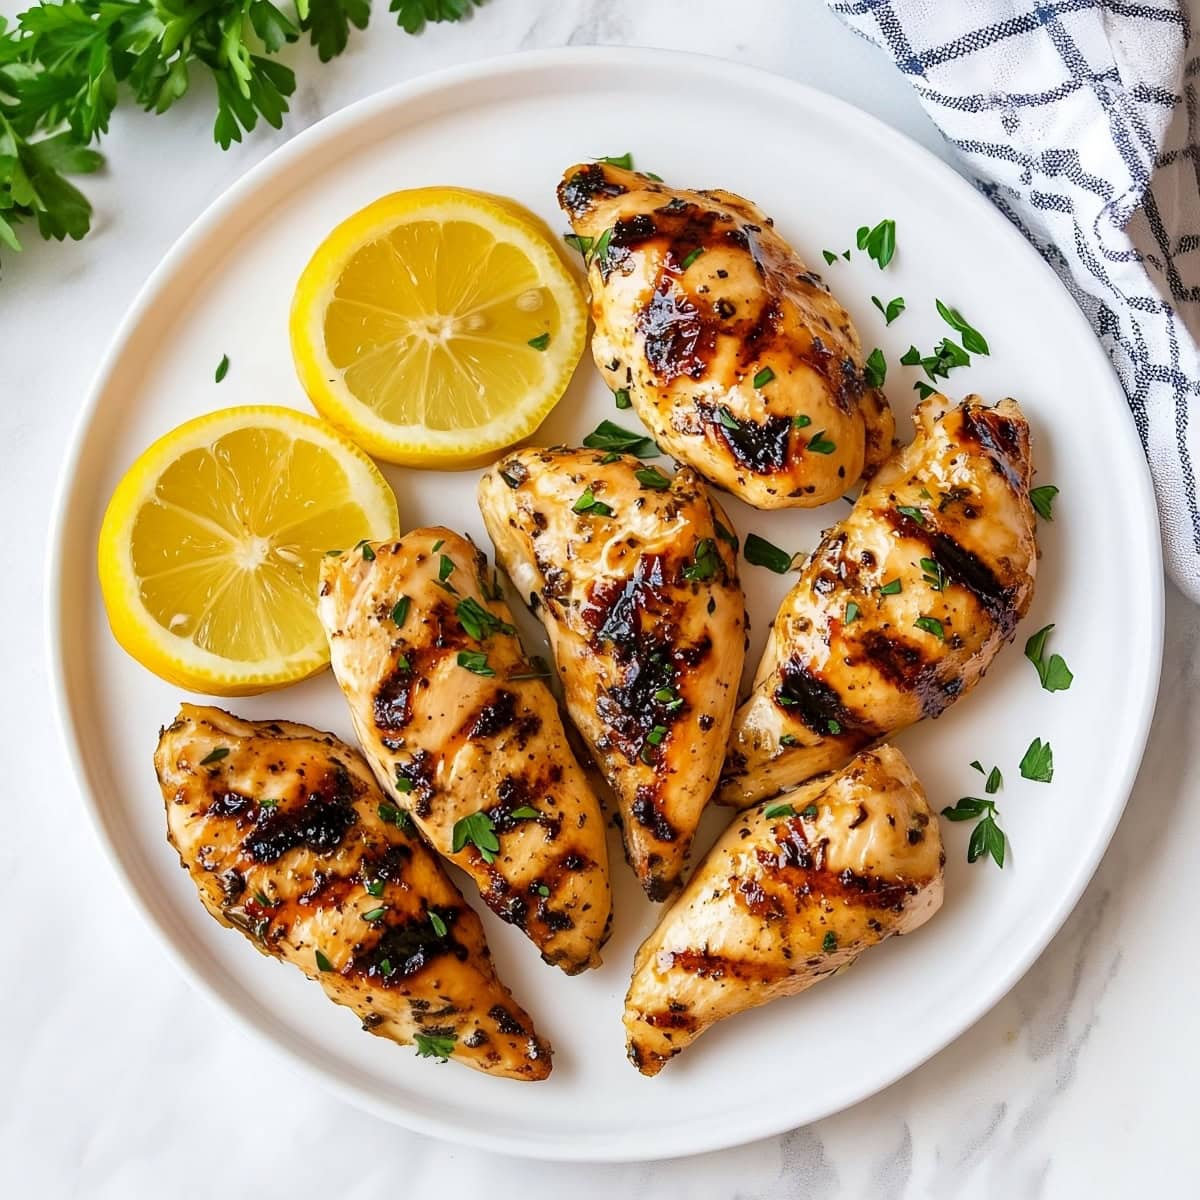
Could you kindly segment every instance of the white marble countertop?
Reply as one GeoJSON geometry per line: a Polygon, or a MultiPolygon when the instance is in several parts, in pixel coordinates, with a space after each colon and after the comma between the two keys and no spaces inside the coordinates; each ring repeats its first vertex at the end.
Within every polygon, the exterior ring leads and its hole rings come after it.
{"type": "MultiPolygon", "coordinates": [[[[216,195],[289,134],[382,86],[433,68],[521,48],[583,43],[649,44],[729,56],[805,80],[874,112],[943,155],[940,140],[891,66],[811,0],[491,0],[469,23],[406,39],[377,3],[373,27],[340,60],[321,68],[308,48],[291,49],[301,82],[284,133],[264,129],[225,155],[210,144],[211,96],[198,93],[162,119],[122,108],[104,145],[111,171],[87,184],[97,209],[93,235],[77,246],[30,244],[22,256],[5,255],[0,295],[0,500],[10,564],[26,564],[6,593],[0,714],[9,765],[0,849],[0,901],[13,918],[0,948],[0,1176],[5,1194],[135,1198],[257,1194],[287,1197],[488,1194],[501,1198],[644,1196],[652,1200],[740,1197],[1108,1197],[1154,1186],[1167,1195],[1194,1195],[1200,1160],[1193,1075],[1200,1065],[1200,983],[1190,909],[1200,807],[1188,803],[1200,770],[1197,646],[1200,614],[1169,589],[1163,689],[1145,763],[1116,839],[1076,912],[1028,976],[974,1028],[912,1076],[852,1110],[779,1138],[714,1155],[663,1163],[578,1169],[488,1155],[419,1137],[359,1113],[310,1085],[206,1004],[168,967],[98,850],[60,756],[44,663],[42,561],[60,458],[97,360],[136,290],[173,241],[216,195]]],[[[13,14],[24,4],[0,0],[0,13],[13,14]]]]}

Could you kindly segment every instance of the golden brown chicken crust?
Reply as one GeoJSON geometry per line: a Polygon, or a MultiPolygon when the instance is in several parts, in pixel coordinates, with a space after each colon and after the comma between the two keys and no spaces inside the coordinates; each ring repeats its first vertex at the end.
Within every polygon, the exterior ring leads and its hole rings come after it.
{"type": "Polygon", "coordinates": [[[836,776],[825,777],[780,799],[740,813],[699,866],[684,891],[637,953],[624,1013],[628,1056],[643,1074],[652,1075],[715,1022],[745,1010],[802,991],[849,964],[866,949],[893,934],[912,932],[941,907],[944,857],[938,824],[910,767],[899,750],[887,745],[860,754],[836,776]]]}
{"type": "Polygon", "coordinates": [[[744,657],[746,612],[737,573],[734,532],[695,474],[684,467],[670,479],[635,458],[586,450],[530,448],[512,453],[482,475],[479,490],[480,507],[500,563],[544,622],[553,649],[569,713],[618,798],[627,858],[651,899],[664,899],[677,886],[699,818],[715,784],[724,753],[744,657]]]}
{"type": "Polygon", "coordinates": [[[218,709],[184,704],[174,722],[161,733],[154,760],[165,803],[169,837],[208,911],[222,924],[239,930],[263,953],[294,965],[362,1019],[364,1029],[433,1057],[445,1056],[487,1073],[516,1079],[543,1080],[551,1071],[550,1047],[536,1035],[531,1020],[496,976],[480,922],[423,843],[397,821],[360,754],[330,734],[290,722],[246,722],[218,709]]]}
{"type": "Polygon", "coordinates": [[[974,395],[957,404],[937,394],[917,406],[915,440],[880,469],[845,519],[826,533],[778,611],[748,700],[739,708],[717,799],[741,807],[845,763],[858,749],[926,717],[934,717],[975,686],[1031,604],[1037,565],[1036,518],[1028,495],[1032,472],[1029,428],[1018,404],[1009,398],[990,408],[974,395]]]}
{"type": "Polygon", "coordinates": [[[468,539],[443,527],[414,530],[398,541],[324,561],[318,613],[329,638],[333,670],[349,704],[359,739],[380,783],[434,847],[473,878],[485,902],[499,917],[523,930],[549,961],[570,974],[598,964],[611,919],[606,837],[601,806],[570,749],[554,697],[524,651],[486,559],[468,539]]]}
{"type": "Polygon", "coordinates": [[[755,205],[729,192],[678,189],[609,164],[593,163],[569,167],[557,192],[576,234],[590,240],[589,271],[594,327],[593,358],[613,390],[624,389],[661,446],[713,482],[759,508],[812,507],[835,499],[889,455],[895,424],[882,391],[866,385],[863,349],[852,321],[815,272],[808,269],[755,205]]]}

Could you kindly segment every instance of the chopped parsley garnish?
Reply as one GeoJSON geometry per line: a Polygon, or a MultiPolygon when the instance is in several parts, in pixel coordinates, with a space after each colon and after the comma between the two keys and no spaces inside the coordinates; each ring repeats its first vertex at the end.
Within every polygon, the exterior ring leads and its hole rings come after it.
{"type": "Polygon", "coordinates": [[[912,506],[904,505],[897,505],[897,511],[920,525],[925,525],[926,521],[925,516],[921,509],[912,506]]]}
{"type": "Polygon", "coordinates": [[[772,805],[766,808],[764,812],[764,816],[769,819],[773,819],[789,817],[796,815],[794,808],[790,803],[781,803],[772,805]]]}
{"type": "Polygon", "coordinates": [[[378,967],[381,974],[386,978],[390,977],[394,972],[394,967],[389,958],[385,958],[379,962],[378,967]]]}
{"type": "Polygon", "coordinates": [[[874,294],[871,298],[872,304],[885,316],[885,324],[889,326],[905,309],[906,305],[903,297],[896,297],[888,301],[886,305],[874,294]]]}
{"type": "Polygon", "coordinates": [[[980,818],[972,832],[969,842],[967,857],[969,863],[973,863],[982,857],[990,856],[1000,869],[1004,867],[1006,839],[996,820],[999,815],[993,800],[968,796],[960,798],[954,806],[942,808],[942,815],[953,822],[961,822],[980,818]]]}
{"type": "Polygon", "coordinates": [[[721,564],[715,541],[710,538],[703,538],[696,545],[693,562],[684,567],[682,573],[683,577],[690,581],[704,581],[714,578],[721,564]]]}
{"type": "Polygon", "coordinates": [[[876,261],[880,269],[887,267],[895,253],[895,220],[885,218],[872,228],[865,226],[858,229],[856,238],[858,249],[866,251],[869,257],[876,261]]]}
{"type": "Polygon", "coordinates": [[[431,553],[436,553],[441,549],[444,544],[444,539],[438,539],[433,545],[431,549],[431,553]]]}
{"type": "MultiPolygon", "coordinates": [[[[411,821],[408,814],[393,804],[385,801],[380,803],[378,807],[378,814],[381,820],[405,831],[411,830],[411,821]]],[[[409,783],[409,788],[404,790],[411,790],[411,781],[404,780],[409,783]]]]}
{"type": "Polygon", "coordinates": [[[493,821],[487,812],[480,810],[455,822],[452,833],[452,853],[458,853],[469,843],[476,848],[484,862],[489,864],[493,862],[500,848],[493,821]]]}
{"type": "MultiPolygon", "coordinates": [[[[936,383],[938,378],[947,378],[950,370],[970,364],[970,356],[963,348],[948,338],[944,338],[935,348],[931,355],[922,356],[916,346],[911,346],[899,360],[904,365],[921,366],[930,380],[936,383]]],[[[919,381],[913,387],[920,392],[921,399],[925,399],[936,390],[919,381]]]]}
{"type": "Polygon", "coordinates": [[[657,690],[654,694],[654,700],[665,707],[670,711],[672,711],[682,706],[683,702],[682,698],[678,696],[674,689],[670,687],[665,687],[657,690]]]}
{"type": "Polygon", "coordinates": [[[843,624],[849,624],[859,619],[861,612],[859,605],[853,601],[849,601],[846,606],[843,624]]]}
{"type": "Polygon", "coordinates": [[[260,808],[268,809],[277,808],[280,802],[278,799],[270,798],[259,799],[258,803],[260,808]]]}
{"type": "Polygon", "coordinates": [[[739,422],[727,406],[720,405],[717,413],[720,424],[726,428],[735,431],[740,430],[741,426],[739,422]]]}
{"type": "Polygon", "coordinates": [[[614,510],[607,504],[596,499],[592,488],[588,487],[576,500],[572,507],[573,511],[578,514],[590,514],[600,516],[612,516],[614,510]]]}
{"type": "Polygon", "coordinates": [[[746,561],[754,565],[764,567],[778,574],[785,574],[790,570],[796,557],[756,534],[751,532],[746,538],[743,552],[746,561]]]}
{"type": "Polygon", "coordinates": [[[803,818],[812,819],[818,815],[818,809],[816,805],[808,805],[800,814],[803,818]]]}
{"type": "Polygon", "coordinates": [[[801,429],[811,425],[811,418],[804,414],[798,414],[792,418],[792,426],[797,429],[801,429]]]}
{"type": "Polygon", "coordinates": [[[823,430],[816,433],[807,445],[807,449],[815,453],[826,455],[833,453],[837,448],[834,442],[825,437],[825,431],[823,430]]]}
{"type": "Polygon", "coordinates": [[[550,888],[544,884],[538,884],[535,889],[538,895],[544,898],[549,897],[550,893],[550,888]]]}
{"type": "Polygon", "coordinates": [[[613,229],[609,228],[604,231],[594,245],[593,252],[591,258],[592,262],[603,258],[607,250],[613,234],[613,229]]]}
{"type": "Polygon", "coordinates": [[[401,654],[397,656],[396,663],[396,667],[402,671],[408,671],[411,669],[411,665],[410,661],[406,655],[401,654]]]}
{"type": "Polygon", "coordinates": [[[541,814],[531,806],[527,805],[523,805],[513,810],[510,814],[511,818],[521,820],[536,820],[540,818],[541,814]]]}
{"type": "Polygon", "coordinates": [[[548,347],[550,343],[550,334],[548,331],[528,340],[527,344],[532,348],[538,351],[545,351],[548,347]]]}
{"type": "Polygon", "coordinates": [[[590,254],[595,239],[572,233],[563,235],[564,242],[570,247],[574,249],[586,260],[590,254]]]}
{"type": "Polygon", "coordinates": [[[650,745],[657,746],[661,744],[667,733],[667,727],[656,724],[647,735],[646,740],[650,745]]]}
{"type": "Polygon", "coordinates": [[[901,578],[897,577],[884,583],[879,590],[881,595],[891,595],[900,594],[902,590],[902,583],[901,578]]]}
{"type": "Polygon", "coordinates": [[[589,434],[583,439],[583,445],[588,448],[605,450],[620,453],[628,453],[643,459],[657,457],[661,453],[653,439],[643,434],[629,430],[609,420],[604,420],[589,434]]]}
{"type": "Polygon", "coordinates": [[[220,761],[227,757],[230,753],[230,748],[222,746],[215,748],[200,761],[200,766],[206,766],[220,761]]]}
{"type": "Polygon", "coordinates": [[[866,359],[864,370],[864,381],[867,387],[874,388],[882,387],[886,379],[887,367],[886,360],[880,348],[875,348],[866,359]]]}
{"type": "Polygon", "coordinates": [[[842,728],[839,722],[835,719],[830,718],[827,722],[827,729],[830,734],[836,736],[841,734],[842,728]]]}
{"type": "Polygon", "coordinates": [[[444,554],[440,556],[438,575],[439,582],[446,582],[455,570],[456,566],[452,559],[444,554]]]}
{"type": "Polygon", "coordinates": [[[792,747],[798,744],[797,736],[789,733],[781,735],[779,742],[780,745],[786,747],[792,747]]]}
{"type": "Polygon", "coordinates": [[[962,345],[966,351],[986,356],[990,354],[988,344],[984,337],[964,319],[958,311],[946,305],[939,299],[935,301],[938,312],[949,326],[961,335],[962,345]]]}
{"type": "Polygon", "coordinates": [[[397,602],[393,607],[391,616],[394,623],[398,626],[403,626],[407,619],[410,610],[411,600],[410,596],[404,595],[397,602]]]}
{"type": "Polygon", "coordinates": [[[671,479],[653,466],[639,469],[635,472],[635,476],[642,487],[654,490],[668,490],[671,485],[671,479]]]}
{"type": "Polygon", "coordinates": [[[1054,769],[1052,748],[1049,742],[1044,742],[1039,738],[1034,738],[1019,765],[1020,775],[1029,781],[1048,783],[1052,781],[1054,769]]]}
{"type": "Polygon", "coordinates": [[[681,264],[681,270],[687,270],[704,252],[704,247],[696,247],[684,258],[681,264]]]}
{"type": "Polygon", "coordinates": [[[944,591],[947,584],[947,577],[944,570],[935,558],[923,557],[920,561],[924,581],[934,591],[944,591]]]}
{"type": "Polygon", "coordinates": [[[1052,510],[1053,501],[1060,491],[1055,485],[1049,484],[1033,488],[1030,492],[1030,500],[1037,513],[1045,520],[1053,521],[1052,510]]]}
{"type": "Polygon", "coordinates": [[[226,353],[222,357],[215,371],[214,379],[216,383],[222,382],[228,373],[230,362],[229,357],[226,353]]]}
{"type": "Polygon", "coordinates": [[[435,911],[431,909],[429,911],[429,922],[436,936],[440,938],[446,936],[447,932],[447,925],[443,918],[435,911]]]}
{"type": "Polygon", "coordinates": [[[356,546],[361,552],[362,558],[367,561],[374,561],[376,557],[374,550],[368,543],[367,539],[362,539],[356,546]]]}
{"type": "Polygon", "coordinates": [[[396,790],[404,794],[411,793],[414,789],[414,784],[411,778],[404,774],[404,769],[401,764],[397,764],[395,770],[395,786],[396,790]]]}
{"type": "Polygon", "coordinates": [[[1071,686],[1073,675],[1062,657],[1054,653],[1047,659],[1045,655],[1046,642],[1051,631],[1055,628],[1053,623],[1039,630],[1027,640],[1024,652],[1026,658],[1030,660],[1036,668],[1042,688],[1050,692],[1066,690],[1071,686]]]}
{"type": "Polygon", "coordinates": [[[414,1037],[416,1052],[419,1057],[426,1057],[437,1058],[444,1063],[453,1052],[457,1041],[457,1035],[452,1033],[448,1035],[416,1033],[414,1037]]]}
{"type": "Polygon", "coordinates": [[[822,948],[825,953],[834,953],[838,948],[838,939],[836,933],[832,931],[827,931],[824,936],[822,943],[822,948]]]}
{"type": "Polygon", "coordinates": [[[838,256],[837,252],[832,252],[828,250],[822,250],[822,255],[827,265],[831,265],[837,260],[838,256]]]}
{"type": "Polygon", "coordinates": [[[628,389],[617,389],[614,393],[614,399],[615,407],[619,410],[625,410],[631,408],[631,399],[628,389]]]}
{"type": "Polygon", "coordinates": [[[387,911],[386,906],[380,906],[362,914],[362,919],[367,922],[372,923],[381,921],[387,911]]]}
{"type": "Polygon", "coordinates": [[[382,878],[366,882],[365,889],[370,896],[377,897],[382,896],[385,886],[385,882],[382,878]]]}
{"type": "Polygon", "coordinates": [[[628,170],[633,169],[633,160],[631,152],[627,152],[618,156],[606,156],[597,158],[595,162],[615,166],[628,170]]]}
{"type": "Polygon", "coordinates": [[[481,652],[464,650],[459,652],[456,660],[458,665],[477,675],[485,677],[493,677],[497,672],[489,665],[486,653],[481,652]]]}
{"type": "Polygon", "coordinates": [[[334,969],[329,959],[320,949],[316,949],[314,956],[317,967],[320,972],[330,972],[334,969]]]}
{"type": "Polygon", "coordinates": [[[993,766],[989,772],[985,772],[981,763],[976,760],[969,764],[981,774],[985,775],[985,792],[989,795],[995,794],[1003,784],[1003,778],[998,766],[993,766]]]}
{"type": "Polygon", "coordinates": [[[503,621],[473,598],[468,597],[459,601],[455,608],[456,615],[465,632],[475,640],[482,641],[497,632],[510,635],[516,635],[515,627],[503,621]]]}
{"type": "Polygon", "coordinates": [[[756,389],[764,387],[775,378],[775,374],[772,368],[768,367],[764,367],[753,377],[753,385],[756,389]]]}
{"type": "Polygon", "coordinates": [[[921,614],[914,622],[914,627],[922,630],[936,637],[940,640],[945,640],[945,633],[943,624],[939,619],[921,614]]]}

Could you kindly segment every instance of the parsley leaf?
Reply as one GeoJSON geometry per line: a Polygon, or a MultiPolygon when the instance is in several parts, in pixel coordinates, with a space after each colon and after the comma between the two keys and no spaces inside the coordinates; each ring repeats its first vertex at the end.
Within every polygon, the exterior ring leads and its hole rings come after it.
{"type": "Polygon", "coordinates": [[[886,380],[887,364],[884,356],[880,348],[875,348],[866,359],[864,370],[864,381],[867,387],[874,388],[881,388],[886,380]]]}
{"type": "Polygon", "coordinates": [[[777,803],[766,808],[764,812],[764,816],[769,819],[790,817],[796,815],[794,807],[789,803],[777,803]]]}
{"type": "Polygon", "coordinates": [[[1053,501],[1060,491],[1056,486],[1047,484],[1032,488],[1029,494],[1031,503],[1040,517],[1048,521],[1053,521],[1052,510],[1053,501]]]}
{"type": "Polygon", "coordinates": [[[572,506],[572,510],[578,514],[590,514],[607,517],[614,515],[612,507],[596,498],[590,485],[576,500],[572,506]]]}
{"type": "Polygon", "coordinates": [[[968,846],[967,858],[969,863],[973,863],[981,857],[990,856],[999,868],[1003,869],[1005,857],[1006,839],[996,820],[998,813],[993,800],[967,796],[959,799],[955,806],[943,808],[942,815],[955,822],[961,822],[980,818],[972,831],[968,846]]]}
{"type": "Polygon", "coordinates": [[[391,615],[393,622],[399,627],[404,625],[408,616],[411,604],[411,598],[403,594],[393,607],[391,615]]]}
{"type": "Polygon", "coordinates": [[[485,863],[493,863],[500,848],[493,820],[487,812],[480,810],[459,820],[454,824],[452,834],[452,853],[458,853],[469,843],[476,848],[485,863]]]}
{"type": "Polygon", "coordinates": [[[876,261],[880,269],[887,267],[895,253],[895,222],[891,219],[884,219],[871,229],[865,226],[859,228],[856,238],[858,249],[866,251],[869,257],[876,261]]]}
{"type": "Polygon", "coordinates": [[[721,560],[714,540],[710,538],[702,538],[697,542],[692,563],[685,566],[682,572],[683,577],[690,581],[706,581],[712,579],[721,567],[721,560]]]}
{"type": "Polygon", "coordinates": [[[549,346],[551,340],[549,331],[528,340],[527,344],[532,348],[538,351],[545,351],[549,346]]]}
{"type": "Polygon", "coordinates": [[[616,166],[628,170],[633,169],[633,160],[631,152],[627,152],[618,156],[603,156],[593,160],[599,163],[616,166]]]}
{"type": "Polygon", "coordinates": [[[943,623],[938,619],[930,616],[919,615],[914,622],[914,627],[930,634],[936,637],[940,640],[945,640],[945,635],[943,623]]]}
{"type": "MultiPolygon", "coordinates": [[[[473,8],[481,4],[484,0],[391,0],[389,10],[396,14],[397,22],[406,32],[412,34],[419,33],[427,22],[452,22],[461,21],[467,17],[473,8]]],[[[361,0],[365,4],[369,5],[369,0],[361,0]]],[[[346,0],[338,0],[344,5],[346,0]]]]}
{"type": "Polygon", "coordinates": [[[796,557],[756,534],[751,532],[746,538],[743,553],[746,561],[753,565],[765,567],[778,574],[785,574],[790,570],[796,557]]]}
{"type": "Polygon", "coordinates": [[[1050,633],[1055,627],[1053,623],[1037,631],[1026,642],[1024,654],[1035,666],[1043,689],[1051,692],[1067,690],[1073,681],[1073,675],[1062,657],[1053,653],[1048,660],[1045,656],[1045,646],[1050,633]]]}
{"type": "Polygon", "coordinates": [[[217,763],[230,755],[230,748],[222,746],[215,748],[206,755],[199,763],[200,766],[206,766],[217,763]]]}
{"type": "Polygon", "coordinates": [[[836,449],[836,444],[831,440],[825,437],[825,431],[821,430],[814,435],[807,445],[807,449],[815,453],[826,455],[833,453],[836,449]]]}
{"type": "Polygon", "coordinates": [[[759,389],[765,386],[775,378],[775,374],[772,368],[768,367],[764,367],[754,376],[752,381],[754,388],[759,389]]]}
{"type": "Polygon", "coordinates": [[[214,381],[218,383],[222,382],[228,373],[230,362],[228,354],[222,356],[214,374],[214,381]]]}
{"type": "Polygon", "coordinates": [[[609,420],[604,420],[589,434],[583,440],[583,445],[588,448],[597,449],[620,453],[627,453],[643,459],[658,457],[662,453],[651,437],[627,429],[609,420]]]}
{"type": "Polygon", "coordinates": [[[946,305],[938,298],[935,302],[939,314],[948,325],[961,335],[962,345],[966,351],[986,356],[990,354],[988,344],[984,337],[964,319],[958,311],[946,305]]]}
{"type": "Polygon", "coordinates": [[[515,627],[501,619],[474,599],[469,597],[460,600],[456,606],[456,615],[465,632],[476,641],[484,641],[494,633],[516,635],[515,627]]]}
{"type": "Polygon", "coordinates": [[[1052,748],[1049,742],[1044,742],[1039,738],[1034,738],[1018,766],[1023,778],[1037,782],[1048,783],[1052,781],[1054,769],[1052,748]]]}
{"type": "Polygon", "coordinates": [[[657,467],[640,468],[634,473],[641,487],[653,490],[668,490],[671,486],[671,479],[659,471],[657,467]]]}
{"type": "Polygon", "coordinates": [[[458,665],[475,674],[484,677],[494,677],[496,673],[494,668],[489,665],[486,653],[476,651],[464,651],[458,652],[456,661],[458,665]]]}
{"type": "Polygon", "coordinates": [[[457,1035],[452,1033],[447,1035],[418,1033],[413,1037],[418,1057],[436,1058],[444,1062],[453,1054],[457,1041],[457,1035]]]}
{"type": "Polygon", "coordinates": [[[890,300],[885,304],[876,296],[871,296],[873,305],[885,316],[885,323],[888,327],[904,310],[906,306],[903,297],[896,297],[890,300]]]}

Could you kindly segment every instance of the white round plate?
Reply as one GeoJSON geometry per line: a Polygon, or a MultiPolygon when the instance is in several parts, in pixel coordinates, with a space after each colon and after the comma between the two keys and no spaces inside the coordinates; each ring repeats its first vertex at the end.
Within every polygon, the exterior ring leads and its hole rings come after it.
{"type": "MultiPolygon", "coordinates": [[[[994,208],[951,170],[893,130],[843,103],[781,78],[707,58],[625,49],[572,49],[493,60],[408,83],[351,107],[294,138],[229,190],[179,241],[136,300],[101,368],[67,464],[49,573],[51,658],[69,753],[107,853],[169,952],[197,987],[354,1104],[417,1130],[518,1155],[583,1160],[660,1158],[733,1145],[813,1121],[880,1090],[944,1046],[991,1007],[1034,961],[1076,902],[1107,844],[1133,782],[1152,711],[1161,657],[1162,589],[1157,527],[1145,463],[1116,377],[1082,316],[1046,265],[994,208]],[[169,844],[150,760],[158,728],[172,719],[182,695],[123,656],[107,631],[93,565],[98,526],[110,489],[147,443],[186,418],[226,405],[270,402],[308,409],[291,364],[286,323],[293,286],[312,250],[332,225],[381,194],[404,187],[452,183],[512,195],[563,230],[553,193],[562,169],[581,158],[626,152],[675,185],[727,188],[755,199],[852,312],[867,347],[881,345],[891,363],[887,387],[907,438],[916,371],[897,362],[911,342],[926,351],[946,333],[933,298],[955,305],[989,340],[993,354],[950,376],[952,392],[1019,397],[1034,426],[1038,479],[1061,487],[1053,524],[1041,524],[1043,554],[1033,610],[978,690],[942,717],[899,736],[937,809],[983,786],[970,761],[1000,765],[1006,782],[997,798],[1011,853],[1005,868],[965,862],[968,826],[944,824],[947,856],[945,908],[925,929],[872,950],[843,977],[716,1026],[654,1080],[641,1077],[624,1059],[621,1005],[633,952],[658,916],[614,852],[616,923],[602,969],[572,979],[542,964],[523,936],[482,911],[500,972],[557,1050],[547,1083],[515,1083],[416,1058],[412,1050],[370,1036],[294,969],[266,959],[206,914],[169,844]],[[1021,651],[1026,636],[1056,621],[1052,644],[1076,674],[1069,692],[1046,694],[1021,651]],[[853,248],[857,227],[895,218],[899,251],[885,272],[860,252],[827,268],[820,251],[853,248]],[[1052,742],[1056,774],[1051,785],[1023,781],[1016,766],[1034,736],[1052,742]],[[908,310],[888,329],[870,301],[903,295],[908,310]],[[220,386],[212,375],[224,353],[232,365],[220,386]]],[[[487,542],[473,496],[477,472],[429,473],[389,469],[406,527],[442,521],[487,542]]],[[[288,690],[226,705],[245,717],[298,719],[351,736],[350,718],[329,674],[288,690]]],[[[576,443],[605,416],[628,425],[587,359],[537,440],[576,443]]],[[[847,511],[842,502],[811,512],[759,513],[732,502],[736,525],[798,552],[847,511]]],[[[787,580],[747,564],[742,572],[753,622],[751,670],[787,580]]],[[[706,846],[730,814],[708,813],[699,849],[706,846]]]]}

